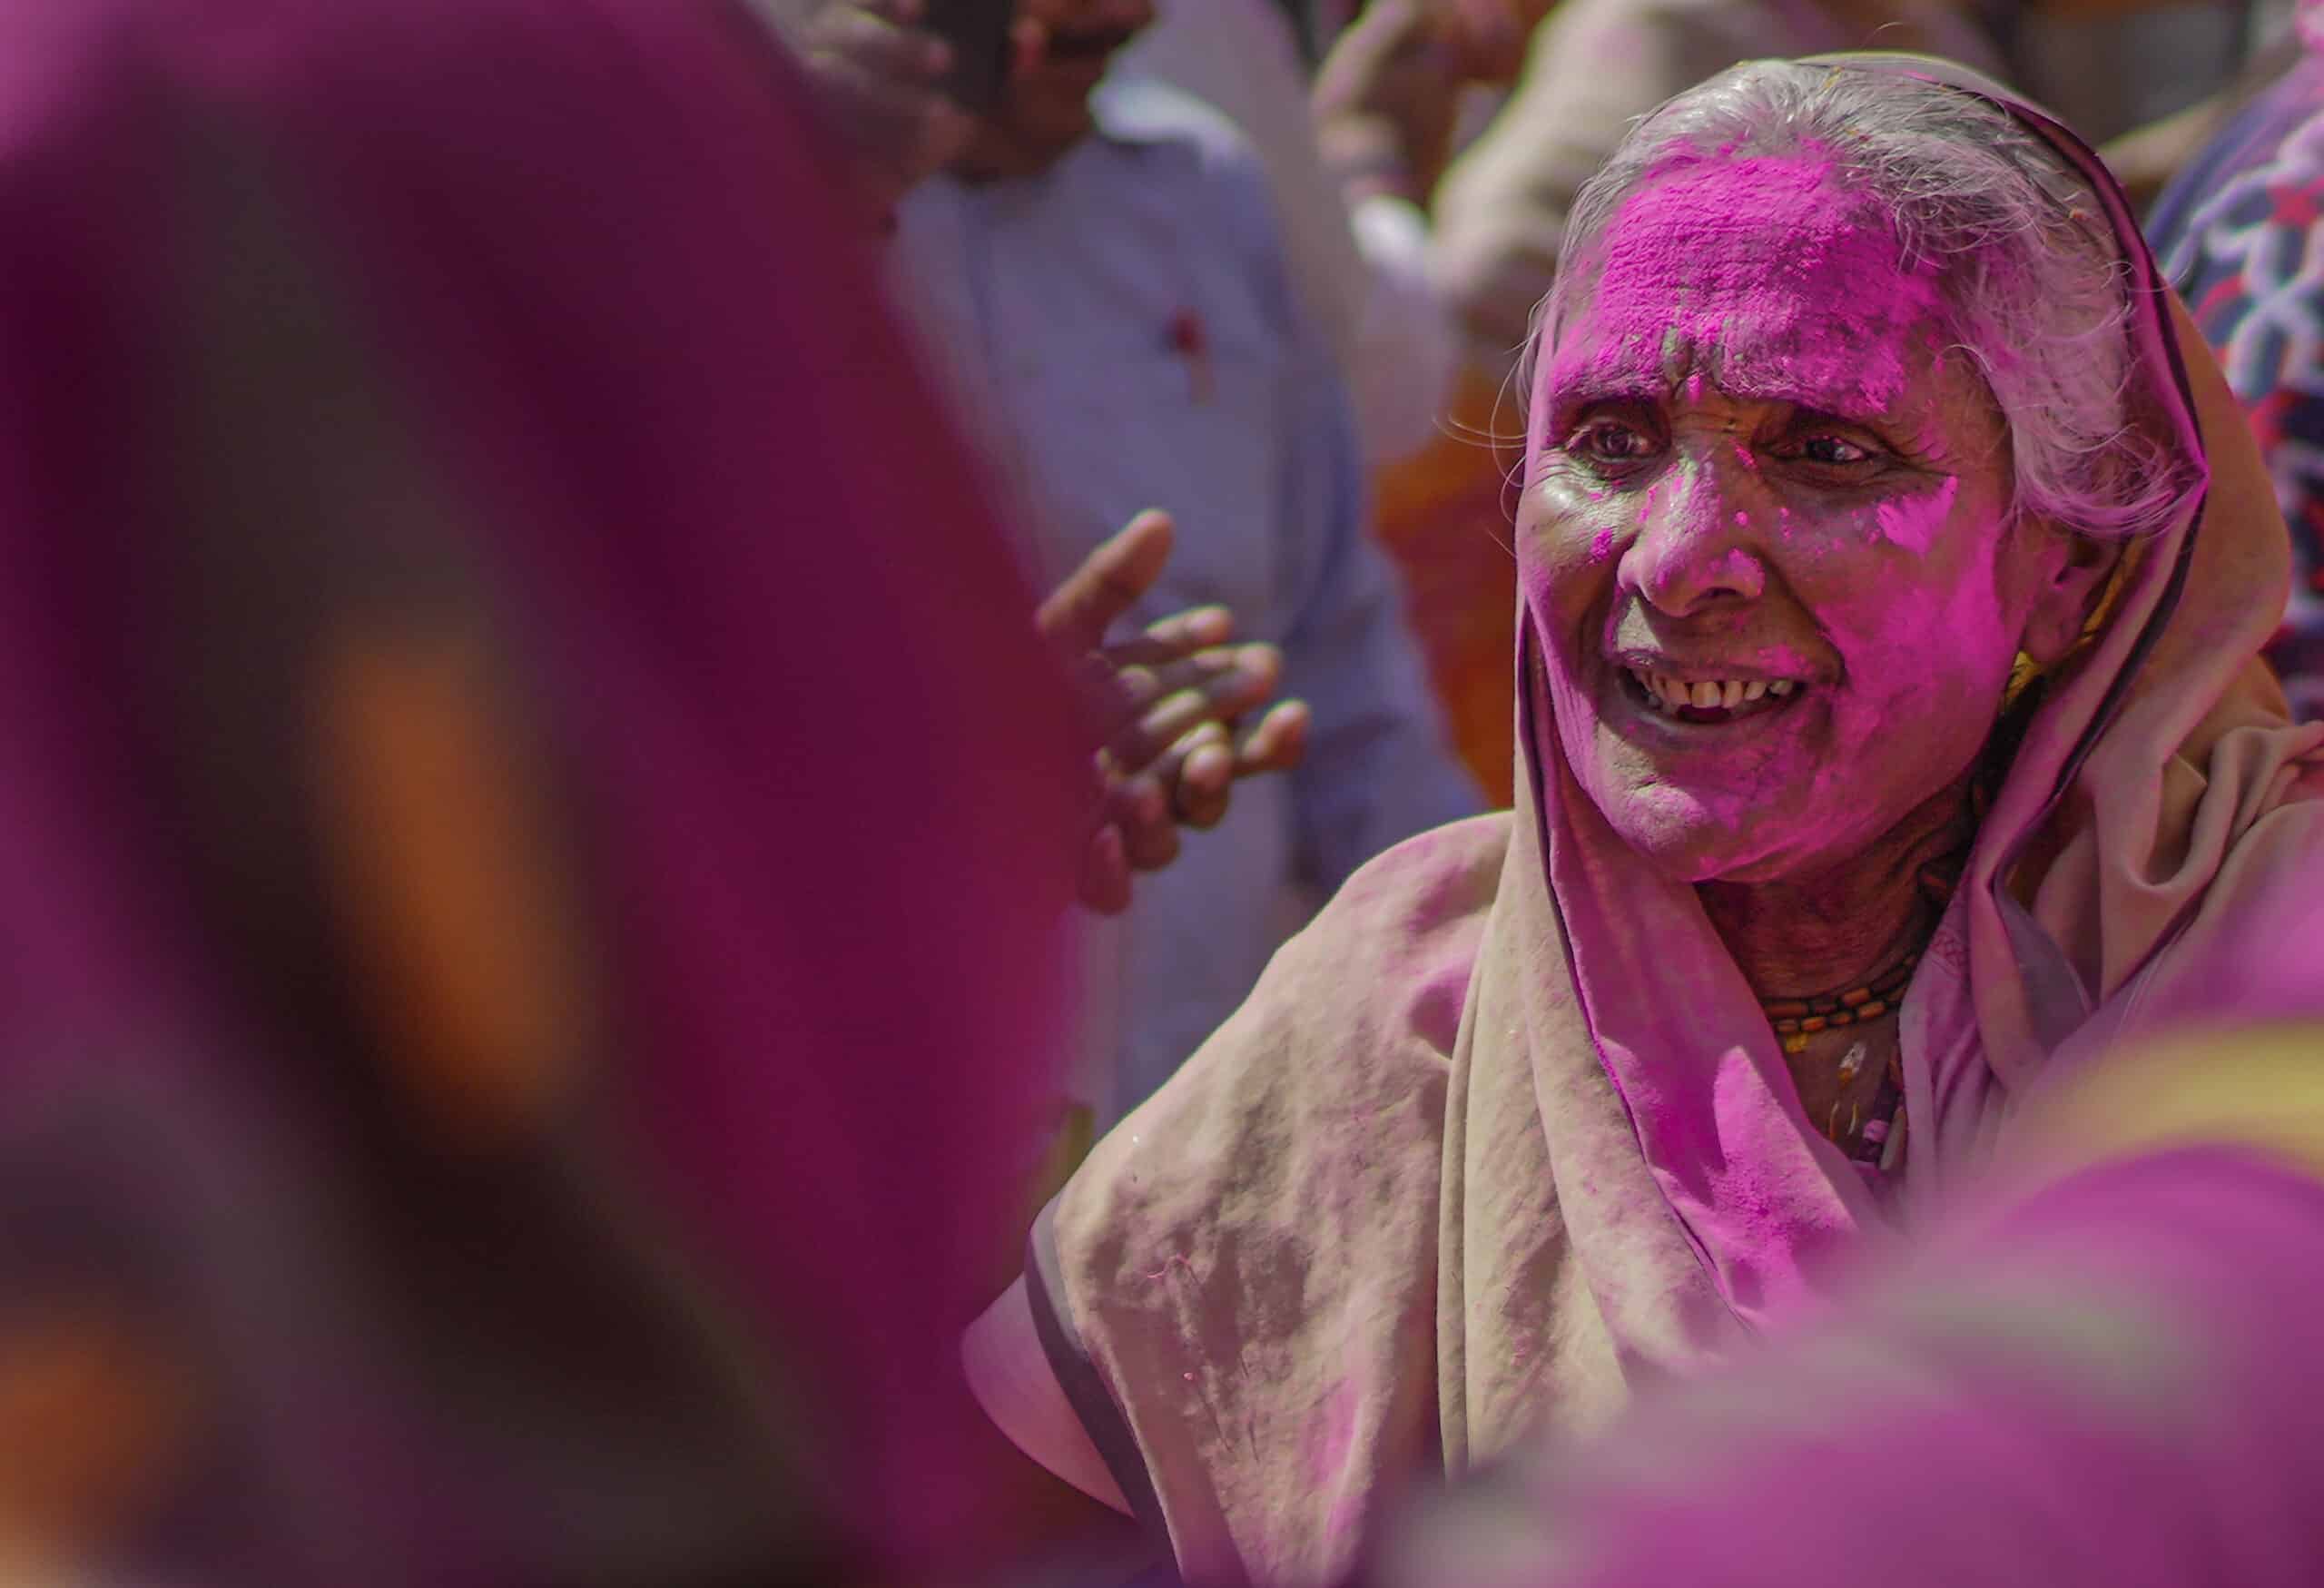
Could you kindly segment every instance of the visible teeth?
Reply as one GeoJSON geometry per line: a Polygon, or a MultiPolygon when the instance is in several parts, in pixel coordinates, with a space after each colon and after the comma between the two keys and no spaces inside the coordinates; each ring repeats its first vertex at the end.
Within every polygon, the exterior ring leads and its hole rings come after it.
{"type": "Polygon", "coordinates": [[[1683,707],[1733,712],[1745,704],[1770,696],[1779,699],[1788,696],[1799,687],[1796,681],[1729,680],[1689,682],[1669,675],[1653,673],[1633,667],[1630,674],[1656,707],[1669,714],[1683,707]]]}

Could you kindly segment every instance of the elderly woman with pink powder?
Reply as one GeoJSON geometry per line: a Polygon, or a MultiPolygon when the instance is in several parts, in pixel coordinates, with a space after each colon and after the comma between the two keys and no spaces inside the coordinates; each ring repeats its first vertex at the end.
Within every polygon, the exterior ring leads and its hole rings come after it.
{"type": "Polygon", "coordinates": [[[2324,727],[2295,727],[2259,654],[2282,603],[2289,540],[2215,364],[2158,278],[2118,187],[2078,138],[1982,79],[1918,57],[1861,56],[1738,66],[1647,117],[1581,196],[1532,352],[1527,470],[1515,532],[1521,601],[1516,808],[1413,840],[1359,873],[1169,1086],[1105,1139],[1036,1227],[1026,1275],[970,1333],[965,1356],[980,1401],[1020,1451],[1088,1495],[1140,1521],[1190,1582],[1329,1583],[1347,1570],[1384,1503],[1422,1478],[1460,1477],[1541,1428],[1570,1436],[1607,1425],[1642,1384],[1700,1367],[1819,1306],[1838,1267],[1920,1234],[1990,1191],[1996,1146],[2035,1094],[2180,992],[2270,873],[2324,852],[2324,727]]]}

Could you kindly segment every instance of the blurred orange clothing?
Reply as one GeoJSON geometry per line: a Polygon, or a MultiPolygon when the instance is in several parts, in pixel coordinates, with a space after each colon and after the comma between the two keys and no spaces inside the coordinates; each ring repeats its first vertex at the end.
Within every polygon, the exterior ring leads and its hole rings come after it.
{"type": "Polygon", "coordinates": [[[1516,592],[1512,548],[1516,472],[1521,462],[1521,421],[1514,391],[1472,365],[1460,378],[1438,436],[1418,453],[1378,470],[1374,482],[1378,538],[1395,565],[1406,592],[1408,620],[1420,643],[1458,754],[1497,808],[1510,804],[1514,757],[1513,673],[1516,592]]]}

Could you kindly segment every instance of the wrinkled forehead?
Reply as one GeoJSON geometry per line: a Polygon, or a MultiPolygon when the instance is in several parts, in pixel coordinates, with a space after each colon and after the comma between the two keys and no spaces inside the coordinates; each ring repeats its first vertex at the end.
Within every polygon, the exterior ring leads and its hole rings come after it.
{"type": "Polygon", "coordinates": [[[1735,156],[1689,149],[1649,172],[1582,252],[1540,366],[1535,394],[1541,410],[1595,397],[1643,397],[1704,381],[1734,399],[1789,401],[1838,414],[1875,418],[1893,410],[1946,342],[1946,323],[1933,267],[1907,260],[1896,232],[1878,206],[1849,184],[1837,161],[1814,150],[1782,155],[1735,156]]]}

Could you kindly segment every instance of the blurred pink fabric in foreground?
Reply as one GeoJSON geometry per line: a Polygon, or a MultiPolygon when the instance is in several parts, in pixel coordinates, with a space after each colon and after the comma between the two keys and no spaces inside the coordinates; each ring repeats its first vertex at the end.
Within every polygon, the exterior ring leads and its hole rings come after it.
{"type": "Polygon", "coordinates": [[[85,1517],[19,1517],[17,1545],[163,1564],[189,1582],[679,1582],[751,1573],[822,1547],[900,1571],[943,1555],[974,1494],[945,1398],[951,1338],[1003,1252],[1039,1062],[1055,1026],[1069,803],[1064,704],[976,475],[891,330],[783,64],[738,13],[664,0],[0,0],[0,962],[4,964],[0,1380],[66,1319],[103,1317],[114,1381],[185,1393],[119,1396],[139,1472],[85,1517]]]}

